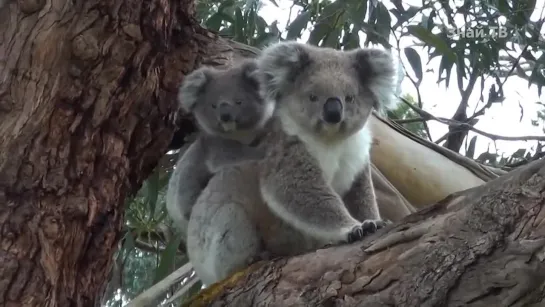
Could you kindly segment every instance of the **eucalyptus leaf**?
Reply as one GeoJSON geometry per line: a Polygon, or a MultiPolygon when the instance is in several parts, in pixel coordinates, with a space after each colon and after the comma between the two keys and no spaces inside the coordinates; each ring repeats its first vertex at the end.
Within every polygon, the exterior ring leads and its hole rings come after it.
{"type": "Polygon", "coordinates": [[[124,251],[124,255],[123,262],[126,260],[135,249],[135,241],[131,231],[129,230],[128,229],[125,233],[122,249],[124,251]]]}
{"type": "Polygon", "coordinates": [[[323,42],[322,47],[327,47],[331,48],[338,49],[339,47],[340,36],[342,31],[340,28],[336,28],[327,35],[323,42]]]}
{"type": "Polygon", "coordinates": [[[145,192],[145,201],[148,207],[149,211],[149,220],[153,219],[156,209],[157,202],[159,195],[160,188],[159,183],[160,185],[159,178],[159,170],[155,168],[155,171],[146,179],[145,186],[146,187],[145,192]]]}
{"type": "Polygon", "coordinates": [[[404,52],[417,78],[417,85],[421,82],[423,77],[422,64],[420,56],[416,50],[410,47],[404,48],[404,52]]]}
{"type": "Polygon", "coordinates": [[[384,5],[382,2],[379,2],[376,9],[377,18],[376,23],[376,30],[378,34],[384,38],[384,40],[389,41],[389,37],[391,26],[391,19],[390,14],[388,10],[384,5]]]}
{"type": "Polygon", "coordinates": [[[320,23],[315,25],[313,30],[310,33],[309,40],[308,38],[308,43],[313,45],[318,46],[320,42],[325,37],[326,37],[330,30],[330,26],[324,23],[320,23]]]}
{"type": "Polygon", "coordinates": [[[475,149],[476,145],[477,136],[474,136],[470,141],[469,145],[466,151],[466,155],[465,156],[471,159],[473,159],[475,153],[475,149]]]}
{"type": "Polygon", "coordinates": [[[300,37],[301,33],[301,32],[307,25],[310,19],[311,15],[310,11],[305,11],[301,13],[290,23],[289,27],[288,25],[286,40],[292,40],[300,37]]]}
{"type": "Polygon", "coordinates": [[[443,70],[444,71],[446,72],[445,82],[446,80],[446,87],[448,88],[449,86],[451,74],[451,71],[454,64],[455,63],[448,58],[449,57],[443,56],[441,59],[439,70],[439,78],[441,78],[443,70]]]}
{"type": "Polygon", "coordinates": [[[226,9],[231,7],[235,5],[235,0],[225,0],[227,1],[222,1],[218,8],[218,12],[222,12],[226,9]]]}
{"type": "Polygon", "coordinates": [[[268,26],[267,23],[261,16],[257,16],[256,21],[257,35],[259,36],[264,34],[268,26]]]}
{"type": "Polygon", "coordinates": [[[525,148],[521,148],[519,149],[513,153],[511,157],[514,158],[519,158],[517,159],[523,158],[525,153],[526,153],[526,149],[525,148]]]}
{"type": "Polygon", "coordinates": [[[441,39],[438,35],[434,34],[430,31],[423,27],[419,25],[411,25],[407,27],[407,31],[411,34],[430,46],[432,46],[435,48],[445,56],[449,57],[449,60],[454,62],[457,58],[455,53],[451,49],[444,40],[441,39]]]}
{"type": "Polygon", "coordinates": [[[244,37],[245,39],[244,32],[244,27],[245,25],[243,15],[241,10],[239,7],[235,8],[235,14],[234,35],[234,40],[240,42],[245,42],[244,37]]]}
{"type": "Polygon", "coordinates": [[[255,9],[253,7],[249,10],[248,17],[246,22],[247,26],[246,35],[246,40],[249,42],[253,40],[255,31],[257,26],[257,22],[256,13],[255,9]]]}
{"type": "Polygon", "coordinates": [[[345,36],[345,40],[343,43],[344,50],[350,50],[358,48],[360,48],[360,43],[359,34],[358,36],[359,29],[354,28],[352,32],[348,32],[345,36]]]}
{"type": "Polygon", "coordinates": [[[205,24],[206,28],[216,31],[219,31],[220,28],[224,19],[225,18],[223,18],[225,14],[221,13],[222,12],[218,12],[214,14],[209,18],[205,21],[205,24]]]}
{"type": "Polygon", "coordinates": [[[354,1],[350,2],[348,8],[347,6],[347,11],[349,15],[350,22],[356,27],[359,29],[361,28],[361,24],[365,19],[365,18],[367,11],[368,5],[368,1],[366,0],[352,0],[354,1]]]}
{"type": "Polygon", "coordinates": [[[161,280],[170,274],[174,269],[176,261],[176,253],[182,239],[182,236],[173,236],[166,246],[165,249],[161,254],[159,264],[156,270],[153,284],[154,284],[161,280]]]}
{"type": "Polygon", "coordinates": [[[508,3],[507,0],[498,0],[498,5],[497,7],[500,12],[505,15],[510,14],[510,8],[508,3]]]}

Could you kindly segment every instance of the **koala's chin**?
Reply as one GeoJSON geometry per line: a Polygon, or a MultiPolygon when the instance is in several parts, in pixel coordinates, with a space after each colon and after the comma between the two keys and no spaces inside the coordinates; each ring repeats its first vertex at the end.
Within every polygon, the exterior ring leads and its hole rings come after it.
{"type": "Polygon", "coordinates": [[[344,120],[338,123],[329,123],[322,119],[323,120],[319,120],[315,126],[314,133],[323,138],[328,139],[342,139],[347,138],[356,132],[364,126],[363,124],[359,127],[352,127],[348,122],[344,120]]]}
{"type": "Polygon", "coordinates": [[[223,129],[226,133],[235,132],[237,131],[237,127],[236,123],[232,122],[228,123],[223,123],[222,126],[223,129]]]}

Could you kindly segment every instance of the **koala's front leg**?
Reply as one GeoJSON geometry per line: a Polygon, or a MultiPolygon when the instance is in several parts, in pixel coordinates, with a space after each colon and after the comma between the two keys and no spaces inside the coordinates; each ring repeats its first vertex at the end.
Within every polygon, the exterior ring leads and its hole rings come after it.
{"type": "Polygon", "coordinates": [[[299,140],[279,144],[281,148],[273,149],[269,156],[262,161],[260,172],[260,188],[263,199],[267,204],[273,213],[293,227],[326,243],[336,243],[345,241],[352,242],[360,239],[365,235],[365,231],[362,227],[362,223],[351,216],[338,194],[334,192],[324,179],[322,170],[315,159],[308,152],[305,147],[299,140]]]}
{"type": "Polygon", "coordinates": [[[194,143],[193,142],[178,161],[169,181],[166,197],[166,208],[169,215],[176,225],[182,232],[185,235],[190,214],[194,204],[199,195],[212,175],[205,164],[203,156],[205,154],[205,150],[202,145],[202,141],[198,138],[194,143]]]}
{"type": "Polygon", "coordinates": [[[344,195],[343,200],[345,205],[352,216],[364,223],[364,228],[370,232],[373,232],[385,226],[387,224],[381,219],[377,203],[371,176],[371,168],[369,164],[356,177],[350,190],[344,195]]]}

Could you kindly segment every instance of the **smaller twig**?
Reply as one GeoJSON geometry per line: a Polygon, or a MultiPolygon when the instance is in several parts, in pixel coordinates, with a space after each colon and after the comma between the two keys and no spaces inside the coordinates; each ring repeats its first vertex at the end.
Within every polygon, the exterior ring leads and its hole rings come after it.
{"type": "MultiPolygon", "coordinates": [[[[402,60],[401,62],[400,47],[400,38],[398,39],[393,28],[389,28],[393,34],[395,39],[396,39],[398,52],[399,63],[401,63],[406,75],[412,83],[416,90],[417,94],[417,102],[420,108],[422,108],[422,101],[418,83],[412,79],[410,75],[407,72],[406,66],[404,64],[402,60]]],[[[422,121],[427,137],[429,141],[433,142],[429,128],[426,121],[422,121]]]]}
{"type": "Polygon", "coordinates": [[[529,163],[533,161],[538,160],[544,157],[545,157],[545,152],[540,152],[542,153],[538,153],[529,159],[524,159],[518,162],[513,163],[504,165],[504,167],[515,168],[529,163]]]}
{"type": "MultiPolygon", "coordinates": [[[[503,88],[506,82],[516,68],[518,66],[523,54],[526,52],[530,45],[529,44],[524,47],[522,51],[516,59],[504,79],[499,85],[499,91],[503,96],[503,88]]],[[[478,116],[483,115],[485,110],[491,107],[494,101],[490,99],[489,100],[481,109],[480,109],[468,118],[468,122],[474,119],[478,116]]]]}
{"type": "Polygon", "coordinates": [[[408,101],[400,96],[399,98],[417,113],[421,116],[423,120],[434,120],[447,125],[457,127],[462,127],[489,138],[495,141],[497,140],[516,141],[527,141],[532,140],[545,141],[545,136],[537,136],[533,135],[521,136],[503,136],[490,133],[483,131],[472,126],[472,125],[445,118],[437,117],[413,105],[408,101]]]}
{"type": "Polygon", "coordinates": [[[417,118],[411,118],[409,119],[398,119],[393,121],[397,123],[398,124],[406,124],[419,122],[423,122],[431,119],[417,118]]]}

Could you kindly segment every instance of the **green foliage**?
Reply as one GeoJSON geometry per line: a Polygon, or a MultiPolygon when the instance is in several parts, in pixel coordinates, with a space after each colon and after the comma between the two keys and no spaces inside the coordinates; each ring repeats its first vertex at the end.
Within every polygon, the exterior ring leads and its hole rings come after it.
{"type": "MultiPolygon", "coordinates": [[[[419,118],[419,115],[405,103],[400,103],[395,110],[388,111],[388,117],[395,121],[396,120],[403,120],[419,118]]],[[[417,121],[403,124],[404,128],[425,139],[427,139],[427,135],[422,121],[417,121]]],[[[416,100],[410,94],[406,94],[401,96],[408,102],[416,106],[416,100]]]]}

